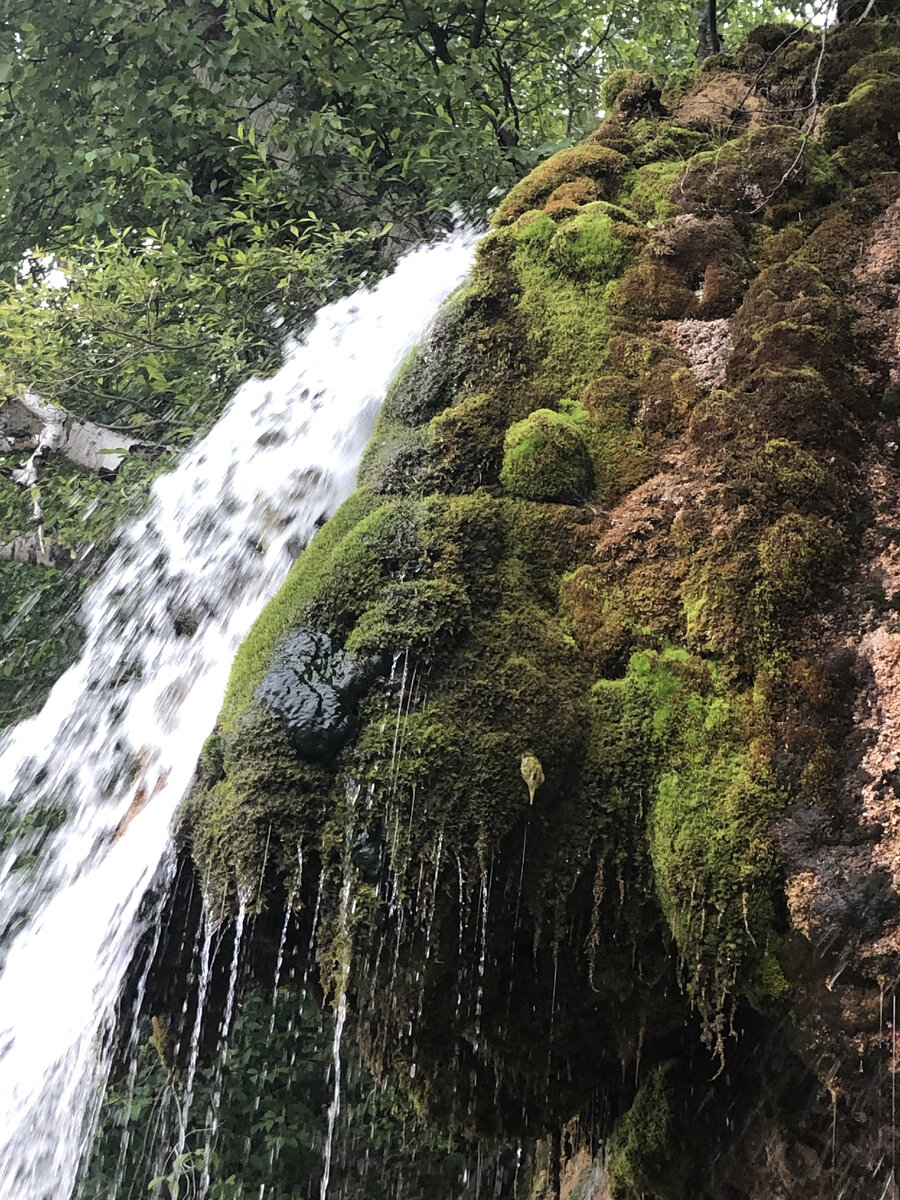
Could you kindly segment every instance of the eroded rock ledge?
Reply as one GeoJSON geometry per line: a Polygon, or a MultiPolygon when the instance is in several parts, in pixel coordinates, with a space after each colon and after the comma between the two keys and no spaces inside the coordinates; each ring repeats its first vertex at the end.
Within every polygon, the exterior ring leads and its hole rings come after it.
{"type": "Polygon", "coordinates": [[[647,77],[624,73],[608,86],[613,111],[588,142],[552,157],[503,200],[472,277],[395,381],[353,497],[311,545],[243,648],[189,810],[189,835],[199,874],[226,908],[241,894],[319,914],[314,945],[326,992],[339,984],[349,945],[353,1041],[425,1128],[523,1146],[534,1195],[582,1186],[617,1197],[869,1197],[889,1187],[894,1046],[887,1019],[900,969],[900,804],[894,729],[900,722],[900,529],[897,407],[900,268],[900,30],[879,20],[820,36],[768,25],[735,54],[714,57],[682,91],[661,94],[647,77]],[[299,752],[296,732],[260,700],[259,685],[297,628],[316,631],[349,660],[385,664],[380,679],[354,697],[354,736],[327,756],[299,752]],[[545,777],[532,803],[520,772],[523,753],[538,758],[545,777]]]}

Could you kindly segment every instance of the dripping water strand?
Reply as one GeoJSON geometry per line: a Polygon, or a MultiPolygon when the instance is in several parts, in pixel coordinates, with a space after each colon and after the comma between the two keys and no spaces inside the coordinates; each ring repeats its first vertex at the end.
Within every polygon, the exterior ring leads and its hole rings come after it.
{"type": "Polygon", "coordinates": [[[481,1025],[487,952],[487,931],[489,896],[489,888],[487,872],[483,872],[481,877],[480,936],[480,946],[476,994],[475,1017],[475,1037],[473,1047],[477,1054],[481,1039],[481,1025]]]}
{"type": "Polygon", "coordinates": [[[178,1139],[171,1156],[173,1170],[178,1170],[184,1156],[188,1135],[188,1125],[193,1099],[194,1086],[199,1059],[201,1033],[211,975],[213,938],[215,931],[214,923],[208,910],[204,909],[203,931],[197,980],[197,1006],[190,1040],[185,1084],[179,1114],[178,1139]]]}
{"type": "Polygon", "coordinates": [[[225,1007],[219,1028],[213,1084],[206,1117],[202,1169],[196,1200],[205,1200],[210,1184],[211,1158],[217,1136],[224,1075],[227,1063],[230,1033],[237,989],[240,958],[247,908],[247,897],[241,894],[234,930],[234,943],[230,967],[225,1007]]]}
{"type": "Polygon", "coordinates": [[[353,878],[352,850],[355,833],[354,823],[355,807],[360,791],[359,784],[347,789],[347,811],[343,855],[343,875],[338,922],[339,954],[338,1001],[336,1011],[332,1045],[332,1061],[333,1091],[328,1110],[323,1172],[319,1200],[326,1200],[330,1181],[335,1129],[341,1106],[341,1053],[343,1033],[347,1012],[347,995],[352,957],[351,901],[353,878]]]}

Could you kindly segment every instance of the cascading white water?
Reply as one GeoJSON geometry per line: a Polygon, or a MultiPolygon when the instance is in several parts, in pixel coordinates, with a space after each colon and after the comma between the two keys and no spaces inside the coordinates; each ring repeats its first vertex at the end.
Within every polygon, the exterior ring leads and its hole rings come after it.
{"type": "Polygon", "coordinates": [[[241,387],[214,429],[171,474],[157,481],[148,513],[127,529],[85,602],[86,645],[82,657],[56,684],[42,712],[14,728],[0,744],[0,799],[22,811],[63,808],[66,821],[41,849],[37,865],[26,874],[16,863],[31,846],[24,834],[0,859],[0,943],[7,948],[0,983],[0,1200],[67,1200],[91,1134],[92,1114],[107,1066],[105,1044],[125,971],[139,936],[138,908],[166,853],[174,813],[189,785],[200,749],[216,721],[234,651],[290,566],[291,555],[348,493],[379,402],[403,355],[422,333],[441,299],[463,278],[470,264],[472,237],[461,235],[409,254],[383,284],[322,310],[304,345],[291,348],[277,376],[241,387]]]}

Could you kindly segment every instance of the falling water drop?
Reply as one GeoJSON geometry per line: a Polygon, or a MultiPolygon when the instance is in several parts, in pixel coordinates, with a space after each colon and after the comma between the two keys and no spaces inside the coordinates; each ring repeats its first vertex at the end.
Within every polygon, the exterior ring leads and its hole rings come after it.
{"type": "Polygon", "coordinates": [[[196,1200],[204,1200],[209,1190],[211,1155],[217,1135],[224,1073],[228,1055],[228,1040],[231,1027],[237,989],[241,949],[247,909],[247,896],[241,895],[235,923],[234,940],[225,1007],[219,1028],[213,1085],[204,1130],[203,1162],[196,1200]]]}
{"type": "Polygon", "coordinates": [[[360,791],[359,784],[347,788],[347,816],[344,839],[343,864],[343,876],[338,921],[338,935],[340,946],[338,997],[332,1044],[332,1065],[333,1087],[332,1098],[328,1109],[324,1164],[319,1200],[326,1200],[330,1180],[335,1128],[341,1105],[341,1054],[343,1034],[347,1012],[347,995],[352,957],[351,903],[353,876],[352,849],[355,832],[354,822],[355,806],[360,791]]]}

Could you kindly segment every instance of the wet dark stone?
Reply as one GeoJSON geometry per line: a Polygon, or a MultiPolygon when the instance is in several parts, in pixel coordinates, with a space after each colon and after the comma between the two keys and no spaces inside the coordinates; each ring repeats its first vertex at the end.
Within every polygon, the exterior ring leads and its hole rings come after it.
{"type": "Polygon", "coordinates": [[[351,859],[362,879],[370,883],[377,881],[381,870],[384,851],[383,825],[379,821],[358,831],[354,837],[351,849],[351,859]]]}
{"type": "Polygon", "coordinates": [[[476,356],[464,336],[465,312],[457,305],[443,309],[416,349],[411,362],[398,376],[387,397],[383,409],[385,416],[411,426],[422,425],[449,406],[459,394],[474,365],[476,356]]]}
{"type": "Polygon", "coordinates": [[[175,635],[181,637],[192,637],[197,631],[199,624],[196,614],[187,608],[170,609],[175,635]]]}
{"type": "Polygon", "coordinates": [[[334,646],[327,634],[301,627],[290,635],[274,653],[270,669],[256,689],[254,696],[257,701],[282,720],[297,751],[307,758],[322,761],[332,760],[354,732],[357,703],[381,671],[383,665],[380,659],[357,659],[334,646]]]}

